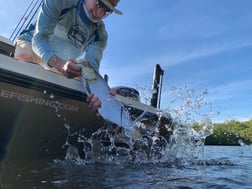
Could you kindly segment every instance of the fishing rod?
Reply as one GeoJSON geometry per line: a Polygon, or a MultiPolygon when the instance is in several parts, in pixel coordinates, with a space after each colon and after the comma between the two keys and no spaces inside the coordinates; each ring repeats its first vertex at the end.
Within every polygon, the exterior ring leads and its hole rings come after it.
{"type": "Polygon", "coordinates": [[[34,1],[35,0],[32,0],[32,1],[29,5],[25,12],[19,21],[17,25],[13,31],[10,37],[8,38],[11,40],[16,31],[21,23],[24,18],[25,20],[25,17],[27,13],[32,5],[34,1]]]}
{"type": "Polygon", "coordinates": [[[42,4],[43,0],[37,1],[33,0],[32,0],[22,17],[14,30],[9,39],[14,42],[17,37],[22,29],[27,28],[29,24],[30,24],[38,10],[42,4]],[[26,22],[30,16],[32,17],[29,19],[29,20],[28,24],[25,25],[26,22]],[[33,2],[35,1],[35,3],[33,2]],[[27,14],[28,12],[28,16],[27,14]],[[23,20],[23,24],[22,22],[23,20]],[[15,37],[14,35],[15,33],[15,37]],[[31,15],[32,14],[32,16],[31,15]]]}
{"type": "Polygon", "coordinates": [[[38,7],[37,5],[37,7],[33,14],[31,18],[27,24],[25,28],[26,30],[28,28],[31,22],[34,18],[37,13],[43,2],[42,0],[41,1],[39,5],[38,7]]]}
{"type": "MultiPolygon", "coordinates": [[[[41,2],[39,5],[39,6],[38,5],[39,1],[36,1],[36,2],[30,11],[28,15],[26,20],[24,20],[23,24],[21,26],[13,39],[13,42],[15,40],[21,31],[23,28],[24,30],[24,26],[26,21],[30,16],[34,10],[37,5],[38,7],[40,6],[41,2]]],[[[32,16],[30,19],[30,23],[33,18],[32,16]]],[[[37,11],[38,9],[39,8],[36,9],[37,11]]],[[[35,15],[34,13],[33,15],[35,15]]]]}

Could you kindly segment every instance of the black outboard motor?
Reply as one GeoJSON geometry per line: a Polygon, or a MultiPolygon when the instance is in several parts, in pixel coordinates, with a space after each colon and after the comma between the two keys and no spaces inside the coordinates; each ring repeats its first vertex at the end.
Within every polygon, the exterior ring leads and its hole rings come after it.
{"type": "Polygon", "coordinates": [[[162,81],[164,73],[164,72],[161,68],[159,64],[158,63],[155,67],[153,78],[152,92],[153,90],[151,101],[151,106],[155,107],[156,108],[160,108],[161,95],[162,85],[162,81]]]}
{"type": "Polygon", "coordinates": [[[135,89],[130,87],[122,86],[120,86],[118,87],[111,88],[116,91],[116,94],[121,95],[121,96],[129,98],[138,102],[140,102],[140,96],[139,92],[135,89]]]}

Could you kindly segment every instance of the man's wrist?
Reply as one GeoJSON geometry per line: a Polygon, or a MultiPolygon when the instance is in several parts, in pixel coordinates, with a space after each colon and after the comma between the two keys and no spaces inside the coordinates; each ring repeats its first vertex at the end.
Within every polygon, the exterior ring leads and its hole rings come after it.
{"type": "Polygon", "coordinates": [[[57,71],[62,73],[64,72],[63,68],[65,64],[65,62],[57,56],[55,55],[54,55],[49,59],[48,64],[48,66],[51,67],[55,68],[57,71]]]}
{"type": "Polygon", "coordinates": [[[56,67],[55,66],[57,62],[57,58],[56,55],[54,55],[49,59],[48,63],[47,63],[50,68],[56,67]]]}

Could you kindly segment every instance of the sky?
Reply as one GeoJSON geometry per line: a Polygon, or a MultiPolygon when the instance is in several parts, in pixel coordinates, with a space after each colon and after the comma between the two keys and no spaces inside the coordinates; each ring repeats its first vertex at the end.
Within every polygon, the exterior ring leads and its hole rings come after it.
{"type": "MultiPolygon", "coordinates": [[[[191,98],[198,102],[203,94],[203,101],[207,103],[206,109],[202,109],[202,114],[209,112],[213,114],[212,121],[216,122],[225,121],[233,119],[242,121],[252,119],[252,49],[252,0],[142,0],[121,0],[117,8],[123,12],[122,16],[112,14],[104,20],[109,35],[108,44],[101,63],[100,70],[102,74],[109,74],[109,86],[126,86],[139,89],[143,102],[149,103],[154,68],[156,64],[160,65],[164,71],[162,91],[161,108],[168,110],[182,108],[171,99],[179,99],[182,91],[187,96],[193,93],[191,98]]],[[[0,1],[0,35],[9,37],[31,1],[15,0],[0,1]]]]}

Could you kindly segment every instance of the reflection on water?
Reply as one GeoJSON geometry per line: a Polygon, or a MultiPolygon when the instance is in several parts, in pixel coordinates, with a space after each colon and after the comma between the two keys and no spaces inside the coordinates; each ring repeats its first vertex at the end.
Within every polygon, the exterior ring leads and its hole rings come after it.
{"type": "MultiPolygon", "coordinates": [[[[252,185],[251,181],[252,169],[251,165],[252,155],[251,151],[247,146],[239,147],[204,147],[204,139],[212,132],[212,127],[211,120],[212,112],[204,115],[199,114],[197,111],[205,105],[204,98],[207,92],[195,96],[194,90],[184,90],[186,94],[182,94],[181,90],[175,89],[173,91],[175,98],[182,98],[182,104],[178,106],[177,110],[165,110],[168,112],[173,112],[172,135],[168,137],[163,136],[159,128],[161,119],[156,123],[150,126],[143,121],[135,122],[135,127],[138,133],[132,136],[122,128],[118,128],[108,124],[106,128],[100,129],[93,133],[91,137],[87,138],[80,133],[71,133],[71,124],[64,121],[64,126],[68,132],[68,136],[63,147],[67,149],[65,159],[55,160],[53,162],[44,160],[36,160],[29,162],[6,162],[4,167],[5,171],[1,174],[2,189],[12,189],[44,188],[48,189],[59,188],[63,189],[80,188],[133,188],[137,189],[146,188],[175,188],[179,189],[194,188],[238,188],[252,185]],[[70,144],[69,138],[74,135],[78,135],[78,141],[81,145],[81,151],[70,144]],[[201,123],[196,123],[195,118],[195,114],[201,117],[201,123]]],[[[60,115],[60,113],[57,109],[56,113],[60,115]]],[[[175,99],[173,102],[179,102],[175,99]]]]}

